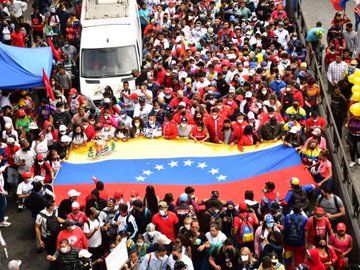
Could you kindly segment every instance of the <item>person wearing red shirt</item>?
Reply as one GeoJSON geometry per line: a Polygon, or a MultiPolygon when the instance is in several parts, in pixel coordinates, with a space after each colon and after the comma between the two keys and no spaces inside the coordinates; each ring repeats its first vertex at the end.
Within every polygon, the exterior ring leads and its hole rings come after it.
{"type": "Polygon", "coordinates": [[[185,98],[182,90],[178,90],[180,91],[177,91],[177,96],[170,101],[169,106],[172,108],[176,108],[181,102],[185,103],[186,106],[190,106],[191,104],[190,100],[186,97],[185,98]]]}
{"type": "Polygon", "coordinates": [[[305,246],[306,248],[310,248],[311,246],[315,246],[316,242],[316,237],[321,236],[325,236],[330,235],[329,236],[333,234],[333,230],[332,229],[331,224],[328,218],[324,216],[325,212],[323,208],[321,207],[316,207],[315,210],[314,216],[309,217],[308,221],[305,226],[305,246]]]}
{"type": "Polygon", "coordinates": [[[21,26],[20,25],[16,25],[18,26],[15,26],[15,30],[12,34],[11,32],[11,37],[12,45],[16,47],[21,47],[25,48],[25,38],[24,34],[21,30],[21,26]]]}
{"type": "Polygon", "coordinates": [[[173,121],[172,120],[172,115],[169,113],[168,112],[165,116],[165,120],[163,124],[162,125],[162,133],[165,139],[174,139],[178,137],[178,131],[177,124],[173,121]]]}
{"type": "Polygon", "coordinates": [[[230,106],[226,105],[228,104],[223,104],[223,103],[222,99],[218,99],[216,102],[216,109],[217,107],[219,109],[219,113],[222,117],[226,119],[227,118],[229,118],[232,114],[230,106]]]}
{"type": "Polygon", "coordinates": [[[186,107],[182,105],[179,105],[178,107],[178,111],[174,114],[172,119],[176,124],[180,124],[183,118],[186,118],[187,120],[189,125],[194,125],[195,123],[195,122],[191,114],[187,111],[186,112],[186,107]]]}
{"type": "Polygon", "coordinates": [[[49,162],[44,160],[44,156],[40,154],[39,153],[36,157],[36,160],[32,166],[30,171],[34,174],[33,175],[43,176],[44,178],[44,183],[52,183],[52,182],[54,178],[54,171],[51,166],[49,162]]]}
{"type": "Polygon", "coordinates": [[[60,247],[60,241],[64,239],[68,240],[71,247],[77,248],[81,250],[82,249],[88,249],[88,241],[85,234],[80,227],[76,226],[74,221],[68,220],[67,218],[63,224],[65,228],[65,229],[60,232],[57,237],[56,249],[58,250],[60,247]]]}
{"type": "Polygon", "coordinates": [[[312,248],[306,251],[306,258],[304,262],[309,268],[309,270],[324,270],[326,269],[324,265],[322,263],[320,259],[319,252],[319,250],[315,248],[312,248]]]}
{"type": "Polygon", "coordinates": [[[253,129],[251,125],[249,125],[244,128],[244,132],[242,137],[241,138],[238,143],[238,147],[241,152],[244,150],[243,146],[250,146],[256,144],[256,146],[259,142],[260,141],[256,134],[253,133],[253,129]]]}
{"type": "Polygon", "coordinates": [[[197,126],[194,126],[190,132],[189,137],[189,138],[194,140],[196,142],[203,142],[208,141],[209,137],[209,133],[207,129],[202,121],[198,121],[196,125],[197,126]]]}
{"type": "Polygon", "coordinates": [[[16,186],[18,182],[19,174],[17,168],[14,163],[14,157],[16,152],[20,149],[20,145],[15,145],[15,140],[12,136],[7,139],[7,145],[5,148],[5,155],[4,160],[6,160],[7,159],[9,166],[7,170],[8,184],[16,186]]]}
{"type": "Polygon", "coordinates": [[[205,119],[206,126],[209,132],[210,137],[210,141],[215,143],[219,143],[219,136],[220,132],[223,127],[223,124],[225,119],[223,115],[219,114],[219,111],[221,111],[217,108],[213,108],[212,111],[211,115],[205,119]]]}
{"type": "Polygon", "coordinates": [[[87,118],[83,118],[82,120],[82,124],[83,132],[84,132],[86,136],[88,141],[90,141],[94,138],[96,133],[94,128],[93,126],[89,124],[89,120],[87,118]]]}
{"type": "Polygon", "coordinates": [[[309,119],[306,120],[305,125],[305,130],[308,135],[315,129],[313,128],[320,128],[324,133],[327,125],[325,118],[319,116],[318,113],[319,112],[314,111],[309,119]]]}
{"type": "Polygon", "coordinates": [[[230,144],[228,145],[233,145],[237,144],[238,140],[237,134],[235,130],[231,127],[231,122],[229,119],[225,119],[224,122],[223,127],[220,132],[219,137],[219,143],[230,144]]]}
{"type": "Polygon", "coordinates": [[[239,203],[239,211],[240,211],[239,215],[234,218],[233,231],[233,235],[236,235],[236,240],[240,247],[241,246],[247,246],[250,250],[254,250],[254,241],[243,243],[243,242],[240,236],[241,230],[241,228],[244,222],[247,222],[254,234],[254,227],[258,225],[259,223],[258,219],[254,213],[254,210],[248,207],[249,206],[245,203],[239,203]],[[249,209],[252,212],[248,212],[249,209]]]}
{"type": "Polygon", "coordinates": [[[334,267],[336,264],[338,258],[334,249],[332,246],[328,245],[325,237],[318,237],[317,241],[316,246],[319,251],[319,254],[321,262],[322,262],[327,269],[334,269],[334,267]]]}
{"type": "Polygon", "coordinates": [[[72,208],[72,212],[67,215],[66,219],[70,220],[76,223],[76,225],[81,227],[82,229],[84,224],[88,219],[88,218],[84,212],[82,211],[80,211],[80,204],[76,201],[74,202],[73,202],[71,206],[72,208]]]}
{"type": "Polygon", "coordinates": [[[241,138],[244,132],[244,128],[249,125],[247,121],[244,120],[245,114],[241,113],[238,113],[236,117],[236,121],[234,121],[232,122],[232,126],[237,134],[238,139],[242,139],[241,138]]]}
{"type": "Polygon", "coordinates": [[[269,121],[270,121],[271,118],[275,118],[278,123],[284,124],[284,120],[282,116],[279,112],[275,112],[274,108],[272,107],[268,107],[267,112],[263,116],[260,123],[260,127],[269,121]]]}
{"type": "Polygon", "coordinates": [[[223,103],[223,105],[227,105],[230,109],[230,115],[234,114],[235,109],[239,108],[238,107],[237,103],[234,101],[235,95],[236,97],[235,92],[230,92],[230,90],[229,89],[229,93],[226,98],[225,96],[222,101],[223,103]]]}
{"type": "Polygon", "coordinates": [[[152,222],[156,227],[159,232],[165,235],[173,242],[174,242],[176,237],[175,228],[179,221],[178,218],[174,212],[168,211],[168,205],[165,201],[161,201],[158,205],[159,209],[159,212],[154,215],[152,219],[152,222]]]}

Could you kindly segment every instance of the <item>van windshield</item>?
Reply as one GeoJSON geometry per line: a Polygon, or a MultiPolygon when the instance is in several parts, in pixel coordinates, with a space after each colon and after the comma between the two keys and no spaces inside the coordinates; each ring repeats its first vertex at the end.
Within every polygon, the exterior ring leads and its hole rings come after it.
{"type": "Polygon", "coordinates": [[[83,49],[81,57],[81,76],[87,78],[94,78],[115,77],[120,76],[132,74],[131,73],[132,70],[137,68],[137,62],[136,51],[135,46],[126,46],[124,47],[107,48],[95,49],[83,49]]]}

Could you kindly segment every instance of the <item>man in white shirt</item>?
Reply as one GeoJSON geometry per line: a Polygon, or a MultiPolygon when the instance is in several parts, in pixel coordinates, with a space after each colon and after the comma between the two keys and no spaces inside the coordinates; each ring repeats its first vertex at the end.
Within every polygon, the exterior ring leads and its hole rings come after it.
{"type": "Polygon", "coordinates": [[[175,246],[172,248],[172,252],[168,259],[167,265],[169,266],[171,270],[175,270],[174,269],[175,262],[180,261],[181,261],[188,267],[185,269],[190,270],[194,270],[193,264],[191,259],[186,255],[182,253],[182,248],[177,246],[175,246]]]}
{"type": "Polygon", "coordinates": [[[84,224],[83,232],[84,232],[88,241],[89,248],[89,252],[93,254],[92,259],[96,260],[100,258],[102,254],[102,247],[101,249],[102,241],[102,236],[101,231],[104,224],[97,218],[99,211],[92,207],[88,210],[86,214],[89,218],[84,224]]]}
{"type": "Polygon", "coordinates": [[[168,263],[167,265],[168,259],[168,255],[166,255],[166,247],[162,245],[159,245],[157,251],[155,252],[149,253],[145,255],[141,263],[140,269],[155,270],[166,270],[168,263]]]}
{"type": "Polygon", "coordinates": [[[12,0],[10,0],[9,6],[9,10],[11,14],[18,18],[23,15],[23,11],[24,13],[27,9],[27,3],[22,1],[12,0]]]}
{"type": "Polygon", "coordinates": [[[125,230],[129,235],[129,239],[134,239],[137,234],[138,230],[138,229],[134,216],[128,213],[128,205],[124,203],[120,203],[118,209],[118,213],[116,213],[112,221],[112,224],[118,226],[118,231],[117,229],[118,234],[121,231],[125,230]]]}
{"type": "Polygon", "coordinates": [[[133,117],[139,117],[145,122],[147,122],[149,113],[150,113],[153,107],[152,105],[148,104],[145,103],[145,97],[140,96],[139,99],[139,103],[135,104],[134,114],[133,117]]]}
{"type": "Polygon", "coordinates": [[[33,188],[32,182],[32,178],[33,174],[30,172],[23,172],[21,175],[23,182],[20,183],[17,188],[17,193],[16,193],[19,200],[18,201],[18,211],[22,211],[24,206],[23,206],[25,199],[29,197],[31,192],[33,188]]]}
{"type": "Polygon", "coordinates": [[[285,29],[284,28],[284,23],[279,21],[277,29],[274,32],[274,33],[277,37],[277,42],[278,42],[285,48],[287,48],[287,44],[290,40],[289,32],[285,29]]]}

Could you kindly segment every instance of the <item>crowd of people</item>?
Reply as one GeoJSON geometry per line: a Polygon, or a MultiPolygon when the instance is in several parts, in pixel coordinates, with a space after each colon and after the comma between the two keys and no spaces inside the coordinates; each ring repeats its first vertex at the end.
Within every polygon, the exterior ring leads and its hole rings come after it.
{"type": "MultiPolygon", "coordinates": [[[[61,59],[55,59],[50,82],[56,99],[50,101],[45,91],[36,90],[39,105],[31,99],[33,92],[26,90],[3,92],[0,99],[0,119],[2,164],[0,178],[0,228],[12,225],[5,216],[7,193],[17,194],[18,210],[28,209],[35,221],[36,241],[39,253],[46,251],[50,269],[105,269],[105,258],[126,237],[129,259],[121,269],[196,269],[298,269],[302,270],[345,269],[348,263],[347,258],[352,249],[352,240],[342,220],[346,214],[342,200],[333,193],[333,174],[324,134],[328,122],[317,113],[322,93],[305,60],[309,54],[315,53],[322,64],[324,49],[332,112],[340,135],[347,121],[351,155],[350,168],[360,162],[360,117],[348,114],[348,104],[353,102],[349,78],[360,61],[355,54],[358,42],[351,23],[346,16],[337,13],[327,34],[327,49],[323,44],[324,29],[319,22],[307,35],[305,47],[300,40],[295,21],[286,13],[286,1],[253,0],[225,1],[138,1],[144,44],[143,70],[133,70],[135,88],[125,81],[118,97],[110,86],[105,87],[99,107],[94,107],[78,88],[77,68],[79,55],[81,1],[72,4],[75,13],[71,13],[67,1],[56,6],[47,1],[34,2],[30,25],[24,20],[23,13],[28,7],[26,2],[11,0],[0,5],[0,39],[5,44],[22,47],[49,46],[50,41],[61,54],[61,59]],[[104,183],[94,178],[96,186],[90,194],[81,194],[74,189],[68,191],[69,198],[55,204],[52,185],[62,161],[67,159],[71,150],[85,146],[92,140],[111,140],[125,142],[137,137],[169,139],[186,138],[197,143],[207,142],[232,145],[245,152],[246,147],[268,141],[282,141],[285,147],[295,147],[314,180],[314,184],[302,186],[299,178],[284,179],[290,186],[287,194],[279,194],[273,181],[264,183],[262,198],[254,198],[254,190],[238,191],[244,194],[245,201],[222,200],[215,189],[208,200],[197,198],[193,187],[187,186],[182,194],[167,193],[161,200],[156,194],[154,187],[148,185],[144,198],[136,189],[125,195],[120,189],[109,196],[104,191],[104,183]],[[86,196],[86,205],[81,205],[77,200],[79,196],[86,196]]],[[[9,269],[17,270],[21,261],[10,261],[9,269]]]]}

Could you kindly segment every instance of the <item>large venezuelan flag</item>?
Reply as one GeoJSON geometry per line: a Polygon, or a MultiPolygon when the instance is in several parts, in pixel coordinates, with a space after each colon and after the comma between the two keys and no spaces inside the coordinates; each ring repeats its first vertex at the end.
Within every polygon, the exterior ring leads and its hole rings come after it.
{"type": "Polygon", "coordinates": [[[277,189],[283,198],[289,188],[289,178],[295,176],[301,180],[301,184],[312,183],[312,177],[304,167],[297,152],[292,148],[285,147],[282,143],[265,143],[257,147],[245,147],[245,152],[239,152],[237,146],[222,145],[207,143],[195,143],[190,140],[180,140],[149,139],[139,138],[124,142],[114,142],[103,144],[90,143],[87,147],[80,148],[72,151],[68,160],[62,163],[62,167],[55,180],[55,190],[58,201],[66,197],[69,189],[74,188],[82,192],[82,200],[95,186],[91,179],[93,175],[105,183],[105,191],[111,197],[115,191],[120,189],[124,192],[125,198],[129,198],[131,190],[138,190],[142,196],[147,185],[154,185],[158,196],[162,199],[165,193],[172,192],[176,197],[183,192],[185,187],[190,185],[194,187],[199,198],[208,198],[211,190],[219,190],[220,198],[224,200],[232,199],[238,201],[242,200],[245,190],[252,189],[257,199],[261,198],[263,185],[267,181],[275,182],[277,189]]]}
{"type": "Polygon", "coordinates": [[[345,11],[346,7],[346,3],[350,0],[331,0],[332,3],[335,10],[341,11],[345,11]]]}

